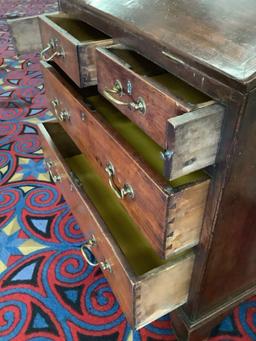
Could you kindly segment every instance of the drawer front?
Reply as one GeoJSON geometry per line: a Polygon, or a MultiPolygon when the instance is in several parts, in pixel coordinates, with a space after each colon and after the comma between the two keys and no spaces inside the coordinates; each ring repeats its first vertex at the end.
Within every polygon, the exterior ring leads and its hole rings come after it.
{"type": "MultiPolygon", "coordinates": [[[[157,175],[155,178],[150,169],[137,158],[127,145],[118,139],[114,132],[109,130],[97,117],[97,113],[92,112],[79,101],[75,94],[72,94],[63,81],[58,80],[59,75],[51,69],[47,68],[44,71],[46,93],[49,100],[57,98],[61,104],[57,110],[57,117],[60,117],[60,112],[64,110],[69,113],[69,119],[65,121],[60,121],[62,125],[75,142],[78,147],[82,149],[98,169],[107,184],[111,185],[115,191],[120,193],[125,184],[131,185],[134,193],[134,199],[128,195],[119,199],[129,213],[138,224],[151,243],[154,248],[160,253],[165,245],[166,216],[168,208],[169,195],[163,191],[164,184],[157,181],[157,175]],[[115,170],[115,175],[110,177],[105,168],[111,162],[115,170]]],[[[55,107],[51,106],[53,112],[55,112],[55,107]]]]}
{"type": "Polygon", "coordinates": [[[39,16],[39,23],[40,27],[42,44],[43,48],[41,54],[42,58],[47,61],[52,60],[80,87],[84,87],[97,84],[95,55],[96,53],[96,47],[108,45],[112,43],[112,39],[110,39],[98,31],[82,22],[78,21],[60,13],[60,14],[53,16],[47,16],[45,15],[39,16]]]}
{"type": "Polygon", "coordinates": [[[65,112],[69,119],[60,121],[62,125],[75,142],[86,154],[98,169],[107,184],[120,193],[125,184],[129,184],[133,188],[134,199],[128,195],[119,200],[136,222],[145,236],[156,251],[162,258],[166,258],[173,254],[184,250],[198,243],[209,184],[209,180],[205,178],[198,183],[190,184],[177,192],[168,192],[167,188],[169,184],[161,179],[146,166],[135,154],[132,149],[117,136],[114,131],[105,125],[97,113],[92,111],[81,102],[78,97],[59,74],[51,67],[44,67],[46,92],[50,100],[57,98],[61,105],[52,108],[58,118],[65,112]],[[105,168],[111,162],[115,169],[115,175],[110,177],[105,168]]]}
{"type": "Polygon", "coordinates": [[[46,16],[40,16],[39,21],[43,50],[45,50],[43,54],[41,53],[43,57],[53,60],[75,83],[80,86],[80,70],[78,54],[78,46],[79,42],[70,35],[68,34],[46,16]],[[47,50],[50,43],[54,47],[47,50]]]}
{"type": "Polygon", "coordinates": [[[211,165],[215,163],[220,138],[224,107],[212,101],[207,97],[180,80],[169,78],[168,91],[162,89],[167,80],[158,81],[162,76],[144,76],[131,69],[129,64],[110,51],[111,48],[99,48],[97,52],[97,72],[99,92],[131,120],[149,135],[154,141],[167,150],[163,155],[165,162],[165,168],[164,175],[169,179],[174,179],[211,165]],[[183,96],[182,100],[176,96],[183,96]],[[196,102],[191,105],[190,101],[196,102]],[[177,88],[174,87],[177,81],[177,88]],[[170,82],[174,83],[170,87],[170,82]]]}
{"type": "MultiPolygon", "coordinates": [[[[86,247],[90,249],[96,257],[97,261],[101,267],[128,320],[132,327],[138,329],[169,312],[175,309],[186,302],[187,298],[194,259],[194,253],[190,252],[179,258],[170,261],[140,276],[136,276],[131,269],[121,251],[94,207],[83,191],[78,186],[78,181],[73,179],[70,175],[70,171],[60,153],[43,125],[41,124],[39,128],[45,157],[48,163],[50,172],[54,181],[62,192],[73,213],[86,237],[93,238],[86,243],[86,247]]],[[[65,146],[64,150],[70,151],[72,147],[65,146]]],[[[64,146],[64,140],[60,145],[64,146]]]]}
{"type": "MultiPolygon", "coordinates": [[[[86,239],[90,239],[93,235],[97,242],[93,249],[93,253],[99,262],[104,274],[113,290],[125,313],[130,323],[133,324],[133,312],[131,303],[133,299],[133,284],[132,277],[128,275],[125,262],[119,249],[115,245],[110,234],[106,228],[104,228],[104,224],[93,206],[83,193],[79,187],[78,181],[72,176],[70,171],[43,125],[39,125],[39,130],[42,148],[44,153],[45,160],[53,181],[55,182],[71,209],[86,239]],[[111,267],[111,272],[108,270],[103,270],[102,265],[107,262],[111,267]]],[[[70,151],[70,146],[62,142],[63,147],[70,151]]],[[[58,129],[54,128],[56,135],[58,134],[58,129]]]]}
{"type": "Polygon", "coordinates": [[[143,130],[155,141],[165,149],[167,146],[166,134],[167,128],[167,120],[171,117],[182,113],[186,110],[185,106],[177,102],[172,98],[149,82],[143,77],[130,70],[128,66],[119,59],[117,59],[106,49],[97,49],[97,55],[98,89],[100,93],[104,96],[123,113],[139,126],[143,130]],[[122,93],[115,93],[114,87],[117,81],[122,85],[122,93]],[[142,106],[136,110],[132,104],[140,103],[140,98],[144,104],[144,110],[142,106]],[[131,105],[124,105],[120,102],[127,103],[131,105]]]}

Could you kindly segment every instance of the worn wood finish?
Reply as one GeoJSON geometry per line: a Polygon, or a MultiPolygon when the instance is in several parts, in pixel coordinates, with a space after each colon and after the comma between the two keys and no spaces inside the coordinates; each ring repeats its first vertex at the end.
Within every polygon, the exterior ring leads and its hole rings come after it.
{"type": "Polygon", "coordinates": [[[173,189],[170,184],[151,170],[147,165],[118,135],[104,120],[99,114],[86,106],[82,99],[78,97],[75,91],[52,67],[45,65],[44,70],[46,93],[50,99],[58,98],[61,104],[59,110],[67,110],[70,114],[70,120],[64,121],[62,125],[75,142],[89,157],[99,170],[108,184],[108,177],[105,168],[109,160],[115,167],[116,173],[115,177],[118,186],[128,183],[134,188],[135,199],[125,198],[121,202],[134,219],[157,252],[164,258],[197,244],[209,185],[209,180],[205,178],[194,183],[189,183],[181,188],[173,189]]]}
{"type": "MultiPolygon", "coordinates": [[[[96,84],[95,50],[96,46],[104,46],[112,43],[111,39],[104,38],[104,35],[97,32],[97,31],[88,25],[87,30],[91,32],[87,41],[81,41],[74,36],[65,29],[61,27],[61,20],[59,24],[58,20],[61,19],[73,21],[76,20],[62,14],[57,15],[59,16],[46,16],[44,15],[39,17],[39,21],[43,48],[46,48],[51,39],[57,39],[57,47],[46,53],[47,58],[48,57],[57,50],[63,54],[53,58],[53,60],[79,87],[83,87],[96,84]]],[[[86,30],[85,24],[82,23],[83,25],[82,29],[86,30]]],[[[81,37],[83,40],[83,36],[81,33],[81,37]]],[[[79,20],[77,24],[79,26],[79,20]]]]}
{"type": "Polygon", "coordinates": [[[118,79],[123,86],[123,90],[121,94],[113,94],[112,96],[118,100],[124,102],[136,102],[140,96],[144,99],[146,106],[146,112],[144,113],[130,109],[129,107],[115,104],[114,100],[110,102],[115,106],[155,140],[159,144],[165,149],[167,145],[166,137],[167,121],[170,117],[178,115],[189,110],[189,108],[186,108],[185,103],[179,103],[178,99],[173,98],[172,96],[162,89],[157,88],[150,80],[145,77],[134,72],[131,67],[124,61],[116,56],[107,49],[97,49],[98,90],[104,97],[104,93],[107,89],[111,90],[118,79]],[[132,90],[132,94],[128,94],[127,87],[128,82],[130,82],[132,90]]]}
{"type": "MultiPolygon", "coordinates": [[[[211,1],[175,1],[163,2],[151,0],[144,5],[144,1],[131,1],[116,5],[116,0],[99,2],[80,0],[61,0],[61,5],[64,10],[114,37],[119,42],[123,42],[137,51],[216,100],[223,103],[226,108],[221,138],[215,166],[209,169],[212,179],[205,212],[205,217],[197,250],[188,303],[175,314],[174,325],[181,339],[197,341],[204,339],[208,335],[210,328],[222,318],[228,307],[237,304],[255,293],[255,236],[251,227],[255,222],[254,208],[255,188],[253,180],[255,176],[254,152],[255,138],[253,113],[255,106],[256,93],[251,93],[247,110],[246,112],[247,92],[255,87],[255,32],[254,18],[255,6],[253,0],[235,1],[231,4],[223,0],[211,1]],[[113,13],[106,12],[112,5],[113,13]],[[156,11],[153,4],[160,7],[156,11]],[[143,30],[137,29],[143,24],[143,30]],[[122,5],[127,5],[123,12],[122,5]],[[133,9],[138,5],[139,11],[133,9]],[[164,8],[164,15],[160,12],[164,8]],[[164,42],[161,37],[168,40],[164,42]],[[140,14],[142,7],[144,12],[140,14]],[[153,34],[149,35],[149,29],[153,34]]],[[[172,237],[172,220],[167,233],[172,237]]],[[[169,210],[175,210],[175,206],[170,203],[169,210]]]]}
{"type": "Polygon", "coordinates": [[[27,53],[36,52],[42,49],[42,45],[39,25],[39,21],[38,16],[30,16],[30,17],[11,19],[7,20],[9,27],[10,27],[16,50],[18,54],[22,54],[27,53]]]}
{"type": "Polygon", "coordinates": [[[167,169],[165,175],[169,178],[176,178],[215,163],[217,153],[220,139],[222,123],[224,112],[223,106],[218,104],[211,104],[186,114],[171,118],[168,121],[167,134],[169,138],[168,141],[168,149],[174,152],[171,162],[171,167],[167,169]]]}
{"type": "MultiPolygon", "coordinates": [[[[173,138],[176,134],[169,135],[170,130],[168,120],[179,115],[202,108],[200,112],[196,112],[193,116],[197,117],[201,115],[208,116],[208,120],[218,120],[221,124],[221,119],[224,109],[220,107],[212,106],[213,102],[206,96],[162,70],[152,63],[132,51],[128,50],[124,47],[118,45],[107,48],[103,48],[97,49],[98,88],[100,93],[104,96],[123,113],[133,121],[153,139],[164,148],[168,148],[171,143],[174,148],[173,138]],[[145,103],[145,113],[120,103],[136,103],[142,97],[145,103]],[[110,93],[118,80],[122,86],[122,90],[116,94],[110,93]],[[216,107],[216,115],[213,114],[216,107]]],[[[221,130],[220,123],[218,127],[217,135],[213,133],[212,144],[212,150],[209,151],[211,158],[211,163],[214,163],[221,130]],[[214,149],[215,155],[212,155],[214,149]]],[[[197,152],[197,158],[201,167],[196,168],[196,162],[191,171],[204,167],[203,161],[206,161],[204,155],[200,155],[200,148],[197,152]]],[[[187,119],[184,118],[184,122],[188,122],[192,117],[192,115],[186,115],[187,119]]],[[[173,158],[176,158],[176,149],[171,149],[174,153],[173,158]]],[[[190,145],[194,145],[199,141],[190,141],[190,145]]],[[[208,126],[210,131],[214,122],[208,126]]],[[[198,124],[198,134],[200,131],[200,124],[198,124]]],[[[179,160],[174,160],[175,164],[179,163],[179,160]]],[[[188,132],[187,136],[192,135],[188,132]]]]}
{"type": "Polygon", "coordinates": [[[194,186],[192,191],[190,188],[186,188],[172,196],[171,197],[169,202],[168,213],[167,212],[168,219],[166,233],[166,258],[174,252],[180,251],[187,247],[197,245],[200,236],[201,228],[198,228],[202,219],[207,198],[209,186],[205,181],[194,186]]]}
{"type": "Polygon", "coordinates": [[[253,286],[255,287],[256,279],[255,265],[256,257],[256,231],[254,227],[256,219],[255,209],[256,199],[256,188],[254,179],[256,172],[256,162],[253,156],[256,144],[256,125],[255,118],[256,92],[254,91],[249,96],[241,118],[238,122],[237,130],[237,138],[235,141],[230,167],[228,171],[227,183],[221,200],[218,214],[214,228],[214,237],[210,242],[209,252],[200,292],[200,296],[197,302],[197,314],[205,313],[205,311],[223,302],[229,297],[233,297],[253,286]]]}
{"type": "MultiPolygon", "coordinates": [[[[62,144],[55,141],[53,142],[49,133],[50,132],[59,137],[60,135],[55,132],[60,131],[59,124],[47,125],[48,131],[43,124],[39,124],[39,130],[41,143],[44,153],[45,160],[54,162],[54,166],[53,173],[61,176],[61,182],[56,184],[64,196],[80,226],[86,238],[90,238],[94,234],[98,242],[98,246],[94,248],[94,253],[98,260],[108,259],[114,271],[114,275],[108,272],[104,273],[113,288],[119,288],[114,290],[117,297],[131,324],[133,321],[133,308],[131,303],[133,299],[133,276],[126,267],[124,257],[116,245],[107,229],[92,204],[81,190],[77,186],[70,174],[70,170],[65,164],[61,152],[65,150],[73,147],[73,143],[65,135],[65,147],[63,148],[64,142],[62,137],[62,144]],[[56,143],[58,144],[58,148],[56,147],[56,143]]],[[[66,154],[64,151],[64,156],[72,156],[66,154]]]]}
{"type": "Polygon", "coordinates": [[[255,83],[256,62],[255,57],[255,30],[254,19],[255,5],[254,0],[233,1],[232,5],[224,0],[220,0],[213,2],[209,0],[202,2],[198,0],[190,1],[185,0],[177,2],[173,0],[167,2],[151,0],[133,1],[125,1],[121,3],[116,0],[108,1],[75,0],[71,2],[67,0],[61,0],[60,5],[63,11],[80,14],[86,20],[95,20],[95,26],[111,35],[121,37],[123,42],[151,58],[155,58],[157,50],[158,62],[164,63],[161,53],[165,52],[165,57],[181,67],[186,64],[222,80],[226,83],[237,87],[242,83],[248,87],[252,87],[255,83]]]}
{"type": "Polygon", "coordinates": [[[126,52],[124,47],[118,45],[104,49],[97,49],[98,88],[101,94],[105,97],[123,113],[134,122],[158,143],[172,153],[171,160],[166,159],[165,176],[170,179],[174,179],[215,163],[220,138],[221,126],[225,108],[212,102],[206,97],[174,77],[159,70],[154,71],[154,64],[143,66],[143,61],[130,56],[127,50],[126,60],[121,59],[117,51],[126,52]],[[146,112],[135,111],[128,107],[114,102],[117,100],[123,102],[136,102],[139,98],[143,98],[146,106],[146,112]],[[110,92],[117,80],[122,84],[122,91],[116,95],[110,92]],[[127,94],[131,88],[131,94],[127,94]],[[141,74],[137,73],[136,68],[141,74]]]}
{"type": "MultiPolygon", "coordinates": [[[[134,328],[139,328],[181,305],[185,302],[187,297],[194,256],[191,252],[184,256],[176,259],[170,259],[169,262],[140,276],[135,276],[121,252],[117,244],[112,237],[104,223],[95,209],[92,202],[88,199],[85,192],[78,188],[70,175],[70,171],[59,151],[56,147],[49,133],[52,129],[48,126],[57,123],[40,124],[39,129],[45,157],[49,160],[53,161],[53,173],[61,176],[61,181],[57,183],[82,229],[86,236],[95,235],[97,242],[97,246],[92,249],[98,261],[107,261],[111,264],[112,272],[103,271],[110,284],[128,320],[134,328]]],[[[54,139],[58,140],[58,136],[55,129],[54,139]]]]}

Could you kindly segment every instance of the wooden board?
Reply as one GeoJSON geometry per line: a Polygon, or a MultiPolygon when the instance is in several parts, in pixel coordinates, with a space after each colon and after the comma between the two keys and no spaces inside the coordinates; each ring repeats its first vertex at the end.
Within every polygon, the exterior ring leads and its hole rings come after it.
{"type": "Polygon", "coordinates": [[[119,39],[123,42],[162,64],[170,60],[172,65],[178,64],[184,67],[185,64],[196,67],[221,79],[227,83],[232,79],[234,85],[240,82],[252,83],[255,79],[256,65],[256,57],[255,53],[256,39],[255,16],[255,0],[233,0],[231,4],[225,0],[217,0],[213,2],[211,0],[201,1],[195,0],[191,1],[185,0],[180,1],[172,0],[168,1],[154,0],[124,1],[120,3],[118,0],[72,0],[61,0],[60,5],[63,11],[79,15],[86,20],[94,21],[94,25],[119,39]]]}
{"type": "MultiPolygon", "coordinates": [[[[57,175],[61,178],[56,184],[63,194],[71,208],[86,237],[95,236],[96,240],[96,246],[92,249],[96,257],[100,264],[107,261],[111,267],[111,271],[107,270],[103,271],[132,327],[138,329],[178,307],[185,302],[187,298],[194,257],[193,251],[189,251],[183,255],[169,259],[169,261],[150,270],[141,275],[135,275],[118,246],[118,240],[115,241],[104,222],[95,208],[94,204],[88,197],[86,193],[86,188],[79,188],[70,175],[70,169],[65,162],[60,152],[53,141],[58,140],[57,129],[52,130],[49,126],[53,123],[39,124],[39,130],[45,157],[52,162],[53,166],[50,168],[53,175],[57,175]],[[54,131],[54,136],[49,134],[50,131],[54,131]]],[[[63,131],[61,134],[67,137],[66,145],[69,145],[68,138],[63,131]]],[[[145,254],[145,263],[151,256],[145,254]]],[[[120,232],[125,235],[130,232],[124,230],[120,232]]],[[[141,247],[142,243],[137,243],[137,248],[141,247]]],[[[134,244],[129,246],[134,249],[134,244]]]]}
{"type": "Polygon", "coordinates": [[[107,184],[109,184],[109,177],[104,169],[109,161],[114,165],[116,173],[114,179],[117,186],[121,187],[126,183],[133,187],[135,195],[134,199],[127,197],[120,201],[139,226],[139,227],[156,251],[164,258],[189,246],[197,244],[197,240],[201,227],[204,210],[204,205],[209,185],[209,179],[203,174],[188,175],[183,184],[178,181],[177,190],[169,192],[165,189],[171,188],[171,184],[154,172],[151,169],[140,155],[136,154],[129,144],[124,141],[96,110],[85,105],[81,97],[77,93],[53,68],[46,65],[43,69],[45,77],[46,93],[50,100],[56,98],[60,101],[59,111],[64,109],[70,113],[70,119],[61,123],[73,140],[88,156],[98,169],[107,184]],[[176,233],[171,248],[169,243],[171,238],[167,232],[171,220],[176,233]],[[176,204],[177,210],[169,214],[169,201],[175,201],[175,196],[180,197],[176,204]],[[193,226],[183,223],[182,218],[186,221],[188,213],[194,217],[193,226]],[[175,214],[179,209],[179,216],[177,220],[178,224],[176,229],[175,214]],[[187,234],[183,225],[195,232],[187,234]],[[178,237],[179,233],[183,234],[183,246],[178,237]],[[168,252],[166,248],[166,241],[168,237],[168,252]],[[204,182],[204,186],[197,186],[204,182]],[[195,189],[195,202],[194,199],[194,187],[195,189]]]}
{"type": "Polygon", "coordinates": [[[39,26],[38,16],[33,16],[29,17],[15,19],[11,19],[7,20],[8,24],[10,27],[12,36],[14,40],[15,47],[18,54],[23,54],[33,52],[39,52],[42,48],[42,44],[39,26]]]}

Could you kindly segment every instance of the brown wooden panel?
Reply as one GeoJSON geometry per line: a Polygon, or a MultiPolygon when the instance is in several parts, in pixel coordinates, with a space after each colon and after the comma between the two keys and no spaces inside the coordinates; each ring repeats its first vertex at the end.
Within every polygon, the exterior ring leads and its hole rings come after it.
{"type": "Polygon", "coordinates": [[[229,298],[231,298],[254,286],[256,282],[256,273],[255,269],[256,259],[256,231],[255,227],[256,221],[256,186],[255,182],[256,168],[256,160],[254,156],[256,143],[256,125],[255,120],[256,92],[254,91],[249,97],[244,114],[237,129],[238,134],[233,156],[232,163],[229,173],[221,202],[214,232],[214,237],[209,246],[209,255],[207,260],[198,304],[200,313],[204,312],[229,298]]]}
{"type": "MultiPolygon", "coordinates": [[[[52,165],[50,169],[53,175],[60,177],[56,183],[70,206],[86,237],[95,236],[97,243],[93,250],[98,261],[103,262],[107,261],[110,264],[112,271],[105,270],[104,274],[108,280],[130,324],[135,328],[140,328],[145,325],[171,311],[185,302],[188,295],[189,284],[194,260],[194,253],[190,251],[183,255],[173,258],[169,262],[150,271],[140,276],[135,276],[131,270],[116,243],[109,232],[106,226],[98,214],[93,205],[87,197],[84,191],[80,190],[72,179],[69,168],[65,164],[65,162],[52,140],[45,127],[47,125],[39,124],[39,130],[45,157],[52,165]]],[[[58,135],[54,137],[58,140],[58,135]]]]}
{"type": "Polygon", "coordinates": [[[98,91],[105,97],[105,89],[112,89],[116,81],[119,80],[123,87],[122,97],[116,94],[111,95],[119,101],[126,102],[136,102],[140,97],[144,99],[146,106],[146,112],[135,111],[130,109],[126,106],[116,104],[112,99],[111,103],[114,105],[123,113],[133,121],[159,144],[165,149],[167,146],[166,135],[167,125],[167,121],[170,117],[175,116],[189,110],[185,108],[185,104],[180,103],[162,90],[153,85],[149,80],[131,70],[128,65],[106,49],[97,49],[98,91]],[[129,80],[132,88],[132,94],[128,95],[127,84],[129,80]]]}
{"type": "Polygon", "coordinates": [[[165,72],[160,70],[153,70],[157,67],[145,59],[143,60],[133,52],[128,50],[121,46],[117,45],[106,49],[97,49],[98,57],[97,61],[98,73],[98,88],[100,92],[104,96],[124,114],[133,121],[153,139],[172,154],[170,160],[166,159],[164,175],[169,179],[174,179],[211,165],[215,162],[220,136],[224,107],[218,104],[167,73],[157,74],[157,72],[165,72]],[[145,99],[146,110],[144,114],[138,110],[135,111],[121,103],[136,102],[139,97],[145,99]],[[112,94],[113,86],[118,81],[122,86],[122,92],[112,94]],[[143,67],[143,62],[149,65],[143,67]],[[127,95],[130,89],[131,94],[127,95]]]}
{"type": "MultiPolygon", "coordinates": [[[[46,48],[49,43],[52,39],[58,39],[58,50],[63,52],[63,56],[57,56],[53,59],[56,64],[60,66],[60,67],[76,84],[80,85],[80,72],[78,54],[78,47],[79,41],[69,35],[67,36],[63,30],[46,16],[41,16],[39,19],[40,28],[43,48],[46,48]]],[[[50,56],[55,50],[51,50],[46,56],[50,56]]]]}
{"type": "Polygon", "coordinates": [[[80,191],[70,175],[70,171],[65,164],[64,160],[56,148],[43,124],[39,125],[39,130],[41,137],[41,141],[45,159],[54,163],[54,166],[52,170],[53,174],[61,176],[61,181],[57,185],[60,191],[61,191],[70,207],[86,239],[90,238],[94,234],[97,241],[97,246],[92,249],[98,261],[103,261],[107,260],[111,264],[112,272],[104,271],[104,274],[109,282],[129,322],[132,324],[134,323],[133,308],[133,276],[128,269],[122,253],[116,245],[106,227],[93,206],[85,194],[80,191]]]}
{"type": "Polygon", "coordinates": [[[116,184],[121,187],[125,183],[132,185],[135,193],[135,199],[126,198],[121,202],[139,226],[156,251],[164,258],[174,253],[197,244],[198,237],[202,222],[204,211],[204,203],[208,191],[209,183],[208,179],[200,180],[203,184],[191,183],[176,192],[169,192],[165,190],[169,185],[154,173],[150,169],[116,133],[111,127],[107,125],[99,114],[85,106],[74,91],[52,67],[45,67],[44,71],[47,95],[51,98],[58,98],[61,103],[59,110],[67,110],[70,114],[70,120],[61,123],[65,129],[75,142],[88,156],[99,170],[108,184],[108,177],[104,167],[110,160],[116,169],[116,184]],[[169,198],[176,207],[174,211],[169,210],[169,198]],[[170,222],[176,234],[172,235],[169,230],[170,222]],[[188,224],[188,216],[192,225],[188,224]],[[186,228],[191,232],[188,234],[186,228]]]}
{"type": "Polygon", "coordinates": [[[20,54],[28,53],[37,52],[42,49],[42,45],[40,32],[39,25],[38,16],[32,16],[28,17],[7,20],[9,26],[11,30],[11,34],[13,38],[16,50],[20,54]]]}
{"type": "Polygon", "coordinates": [[[254,0],[233,0],[232,5],[224,0],[218,0],[213,3],[211,0],[203,1],[167,1],[143,0],[131,2],[125,1],[121,3],[116,0],[91,1],[87,0],[75,0],[71,2],[67,0],[60,0],[62,10],[72,13],[78,13],[86,20],[93,18],[96,26],[112,35],[118,34],[127,45],[133,46],[145,53],[147,51],[148,56],[153,58],[156,50],[159,57],[161,51],[167,53],[166,59],[182,67],[187,63],[222,79],[227,83],[247,82],[247,79],[255,80],[256,65],[255,54],[255,27],[254,22],[255,4],[254,0]]]}
{"type": "Polygon", "coordinates": [[[84,86],[94,85],[97,84],[97,79],[96,58],[96,48],[99,47],[108,45],[113,43],[113,40],[109,39],[104,39],[106,40],[100,40],[93,42],[92,42],[88,45],[79,45],[78,48],[79,57],[80,63],[80,67],[81,85],[84,86]]]}
{"type": "Polygon", "coordinates": [[[179,306],[187,301],[187,297],[186,293],[189,287],[194,259],[194,255],[189,254],[180,262],[170,264],[160,271],[159,269],[155,269],[148,273],[136,284],[135,288],[136,302],[135,300],[136,321],[136,325],[140,328],[149,323],[164,315],[169,311],[173,311],[179,306]]]}
{"type": "Polygon", "coordinates": [[[133,187],[135,194],[135,199],[125,198],[122,203],[138,224],[146,235],[155,249],[162,255],[164,254],[166,219],[169,195],[163,191],[167,183],[151,171],[147,165],[139,159],[127,144],[120,140],[113,130],[105,124],[96,112],[91,112],[89,108],[84,105],[75,94],[71,93],[63,79],[61,81],[57,80],[60,76],[46,68],[44,72],[46,88],[46,92],[49,98],[58,98],[61,102],[61,107],[70,112],[70,120],[66,122],[61,122],[63,126],[75,142],[86,154],[95,165],[108,183],[108,176],[105,170],[106,165],[110,161],[114,165],[116,172],[116,183],[121,187],[124,183],[128,183],[133,187]],[[83,122],[81,114],[86,115],[83,122]]]}
{"type": "Polygon", "coordinates": [[[199,238],[205,211],[205,207],[210,183],[210,179],[203,182],[195,184],[193,186],[185,188],[172,196],[169,205],[167,222],[168,221],[166,233],[166,257],[172,254],[184,250],[184,246],[188,246],[189,242],[191,247],[197,245],[199,238]]]}
{"type": "Polygon", "coordinates": [[[221,135],[221,130],[224,113],[224,107],[219,104],[209,102],[207,105],[196,109],[188,113],[171,118],[168,121],[167,136],[168,134],[168,149],[174,153],[171,161],[171,165],[170,169],[166,169],[166,176],[172,179],[177,178],[201,168],[206,167],[215,163],[217,153],[221,135]]]}
{"type": "MultiPolygon", "coordinates": [[[[72,26],[76,20],[70,18],[61,13],[57,16],[46,16],[44,15],[39,17],[39,21],[43,48],[46,48],[51,39],[57,39],[57,45],[56,49],[49,50],[45,55],[48,57],[56,50],[62,53],[62,55],[54,57],[53,60],[79,87],[84,87],[97,84],[95,58],[95,48],[98,46],[103,46],[111,44],[112,40],[108,38],[93,28],[80,22],[81,26],[81,33],[79,32],[73,31],[72,26]],[[70,32],[65,30],[66,25],[70,32]],[[86,35],[86,29],[88,32],[88,38],[86,35]],[[70,19],[70,23],[68,26],[67,23],[70,19]],[[70,34],[74,32],[74,36],[70,34]],[[63,20],[64,24],[60,21],[63,20]],[[81,42],[78,38],[81,38],[81,42]]],[[[79,21],[77,21],[76,26],[79,26],[79,21]]]]}

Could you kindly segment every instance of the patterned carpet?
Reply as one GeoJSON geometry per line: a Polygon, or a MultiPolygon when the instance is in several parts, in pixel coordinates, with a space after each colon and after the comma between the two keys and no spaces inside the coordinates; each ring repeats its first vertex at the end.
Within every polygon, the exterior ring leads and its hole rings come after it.
{"type": "MultiPolygon", "coordinates": [[[[35,123],[50,117],[45,96],[42,76],[40,72],[37,55],[28,55],[18,58],[15,54],[6,23],[3,19],[0,23],[0,197],[0,341],[48,341],[52,340],[65,341],[111,341],[132,340],[137,341],[176,340],[168,315],[137,332],[132,332],[107,282],[98,268],[92,268],[84,262],[79,250],[83,237],[67,205],[46,172],[35,123]]],[[[256,340],[256,296],[236,309],[212,333],[210,340],[221,341],[256,340]]],[[[0,18],[5,18],[55,11],[57,7],[55,0],[37,0],[31,1],[0,0],[0,18]]]]}

